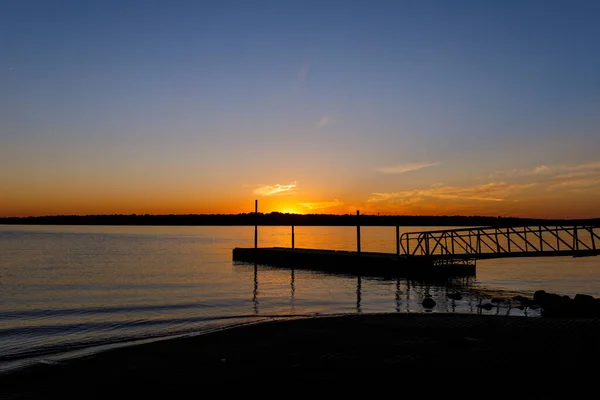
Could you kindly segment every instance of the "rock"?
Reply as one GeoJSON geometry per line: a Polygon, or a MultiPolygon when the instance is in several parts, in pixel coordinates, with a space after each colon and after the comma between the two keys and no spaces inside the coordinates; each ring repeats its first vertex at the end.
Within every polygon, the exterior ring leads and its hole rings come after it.
{"type": "Polygon", "coordinates": [[[523,306],[528,307],[535,306],[536,304],[536,302],[530,299],[525,298],[521,303],[523,306]]]}
{"type": "Polygon", "coordinates": [[[573,300],[576,302],[584,304],[594,304],[595,300],[596,299],[592,296],[583,294],[576,294],[573,300]]]}
{"type": "Polygon", "coordinates": [[[517,302],[522,302],[526,300],[529,300],[525,297],[520,295],[515,295],[517,296],[512,297],[512,300],[519,301],[517,302]]]}
{"type": "Polygon", "coordinates": [[[490,303],[485,303],[477,306],[485,310],[489,310],[488,311],[492,309],[493,307],[494,306],[490,303]]]}
{"type": "Polygon", "coordinates": [[[463,298],[461,294],[459,293],[450,293],[452,294],[448,294],[447,297],[453,300],[461,300],[463,298]]]}
{"type": "Polygon", "coordinates": [[[430,309],[435,307],[436,305],[436,303],[432,298],[428,297],[424,299],[422,303],[423,307],[430,309]]]}
{"type": "Polygon", "coordinates": [[[540,290],[535,292],[533,297],[533,301],[543,307],[549,304],[554,304],[564,302],[564,299],[560,295],[548,293],[542,290],[540,290]]]}
{"type": "Polygon", "coordinates": [[[505,300],[504,299],[496,297],[491,299],[491,303],[503,303],[505,300]]]}
{"type": "Polygon", "coordinates": [[[569,296],[567,295],[563,295],[562,297],[563,299],[568,301],[571,300],[569,296]]]}

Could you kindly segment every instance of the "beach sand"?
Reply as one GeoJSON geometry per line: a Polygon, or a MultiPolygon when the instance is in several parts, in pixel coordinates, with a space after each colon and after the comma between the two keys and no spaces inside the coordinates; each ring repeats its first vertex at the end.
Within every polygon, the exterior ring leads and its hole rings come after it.
{"type": "Polygon", "coordinates": [[[43,398],[59,394],[62,398],[78,393],[80,398],[103,394],[112,397],[120,390],[152,391],[155,383],[175,388],[191,384],[207,387],[217,385],[221,388],[232,388],[240,382],[259,382],[264,385],[285,377],[327,384],[356,379],[367,382],[371,379],[381,379],[392,371],[397,377],[400,370],[432,374],[482,375],[487,371],[501,369],[516,377],[539,371],[596,365],[600,354],[600,319],[536,318],[449,314],[417,313],[413,314],[390,314],[356,315],[275,321],[234,328],[199,336],[175,339],[117,349],[67,361],[59,365],[37,365],[0,376],[0,398],[43,398]],[[385,375],[370,374],[377,368],[385,375]],[[81,386],[88,395],[82,397],[81,386]]]}

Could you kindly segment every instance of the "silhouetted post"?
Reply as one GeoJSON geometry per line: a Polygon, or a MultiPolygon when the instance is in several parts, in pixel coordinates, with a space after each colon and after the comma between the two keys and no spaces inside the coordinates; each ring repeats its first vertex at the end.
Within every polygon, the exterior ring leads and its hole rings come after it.
{"type": "Polygon", "coordinates": [[[254,240],[254,248],[257,249],[258,233],[258,228],[257,230],[258,224],[258,200],[255,200],[255,221],[254,240]]]}
{"type": "Polygon", "coordinates": [[[294,225],[292,225],[291,228],[291,237],[292,249],[295,249],[295,240],[294,225]]]}
{"type": "Polygon", "coordinates": [[[400,230],[398,225],[396,225],[396,254],[399,255],[400,255],[400,230]]]}
{"type": "Polygon", "coordinates": [[[360,230],[360,221],[358,220],[360,213],[358,209],[356,213],[357,217],[357,252],[360,256],[361,251],[361,247],[360,230]]]}
{"type": "Polygon", "coordinates": [[[540,225],[538,228],[539,237],[540,241],[540,253],[543,249],[543,244],[542,233],[542,229],[540,225]]]}
{"type": "Polygon", "coordinates": [[[574,244],[573,246],[574,250],[578,251],[579,249],[578,229],[578,228],[576,225],[574,228],[574,234],[573,238],[574,240],[574,244]]]}

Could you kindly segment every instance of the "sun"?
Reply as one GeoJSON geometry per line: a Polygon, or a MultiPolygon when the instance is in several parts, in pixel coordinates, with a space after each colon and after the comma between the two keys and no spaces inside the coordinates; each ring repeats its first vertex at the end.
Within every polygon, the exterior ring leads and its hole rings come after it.
{"type": "Polygon", "coordinates": [[[296,214],[300,214],[296,208],[292,207],[283,207],[279,209],[278,212],[283,213],[296,214]]]}

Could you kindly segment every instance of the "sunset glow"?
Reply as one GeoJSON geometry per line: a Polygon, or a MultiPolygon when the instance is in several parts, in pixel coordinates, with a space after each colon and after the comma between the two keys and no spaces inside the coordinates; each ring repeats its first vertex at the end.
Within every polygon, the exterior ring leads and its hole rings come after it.
{"type": "Polygon", "coordinates": [[[0,217],[69,214],[171,214],[252,212],[257,198],[262,212],[346,214],[356,212],[389,215],[478,215],[556,218],[600,217],[600,72],[598,5],[592,1],[575,8],[560,2],[538,7],[536,2],[466,2],[463,8],[447,2],[301,2],[235,2],[235,6],[200,2],[104,2],[90,5],[71,1],[6,3],[0,21],[0,32],[10,45],[1,49],[0,94],[0,217]]]}

